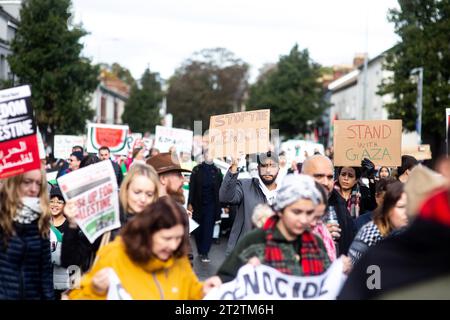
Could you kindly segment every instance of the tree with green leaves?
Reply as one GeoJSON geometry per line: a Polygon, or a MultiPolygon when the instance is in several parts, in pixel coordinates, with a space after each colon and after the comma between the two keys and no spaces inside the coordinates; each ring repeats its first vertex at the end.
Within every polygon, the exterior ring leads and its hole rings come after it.
{"type": "Polygon", "coordinates": [[[131,131],[143,133],[151,131],[154,131],[154,127],[160,123],[161,118],[159,112],[159,106],[162,100],[163,94],[161,87],[161,84],[158,73],[153,73],[147,68],[142,76],[140,80],[140,86],[134,85],[131,89],[130,96],[125,106],[124,112],[122,116],[122,121],[130,126],[131,131]]]}
{"type": "Polygon", "coordinates": [[[403,120],[403,127],[410,131],[415,130],[417,115],[416,105],[417,93],[417,77],[412,76],[411,72],[414,68],[423,67],[423,87],[422,142],[430,144],[434,158],[444,151],[445,133],[445,109],[450,106],[450,1],[446,0],[418,0],[414,1],[406,0],[399,0],[399,9],[393,9],[389,11],[388,19],[395,24],[395,31],[401,39],[399,43],[387,52],[385,69],[391,71],[393,75],[382,83],[379,88],[379,94],[392,94],[393,102],[385,105],[391,118],[403,120]]]}
{"type": "Polygon", "coordinates": [[[205,49],[196,53],[182,64],[169,81],[169,87],[167,97],[167,111],[173,114],[173,122],[175,127],[193,129],[194,121],[202,121],[203,130],[208,129],[210,116],[241,111],[241,107],[248,84],[248,64],[238,58],[231,52],[223,48],[216,48],[212,49],[205,49]]]}
{"type": "Polygon", "coordinates": [[[31,85],[32,91],[32,102],[34,107],[38,125],[42,131],[47,142],[53,143],[53,135],[57,133],[64,134],[75,134],[84,132],[86,121],[92,118],[94,113],[90,106],[90,96],[98,84],[99,69],[91,65],[89,60],[80,56],[83,46],[80,42],[81,38],[87,34],[80,26],[69,25],[71,14],[69,10],[71,6],[71,0],[24,0],[20,15],[20,24],[11,46],[13,53],[8,59],[10,66],[19,81],[14,85],[25,84],[31,85]]]}
{"type": "Polygon", "coordinates": [[[266,70],[264,74],[260,76],[257,82],[251,86],[247,104],[249,109],[253,110],[267,108],[271,108],[271,129],[280,129],[280,135],[287,137],[293,137],[303,133],[309,132],[320,117],[328,105],[323,98],[324,92],[322,86],[318,81],[321,75],[321,69],[319,65],[311,60],[307,49],[299,52],[298,45],[295,45],[288,55],[281,56],[276,66],[266,70]]]}

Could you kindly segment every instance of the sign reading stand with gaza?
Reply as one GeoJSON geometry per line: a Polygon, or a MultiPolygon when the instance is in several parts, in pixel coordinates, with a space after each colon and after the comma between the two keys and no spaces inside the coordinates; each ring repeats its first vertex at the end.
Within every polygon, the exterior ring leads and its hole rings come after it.
{"type": "Polygon", "coordinates": [[[219,158],[229,156],[237,158],[247,154],[259,153],[268,151],[269,145],[270,113],[270,109],[259,110],[211,116],[210,120],[209,137],[209,149],[210,153],[213,158],[219,158]]]}
{"type": "Polygon", "coordinates": [[[368,121],[348,120],[334,120],[334,166],[360,166],[363,159],[366,158],[370,159],[375,165],[393,167],[401,165],[401,158],[402,120],[372,120],[368,121]]]}
{"type": "Polygon", "coordinates": [[[0,91],[0,179],[3,179],[36,169],[39,169],[41,165],[39,155],[37,136],[37,130],[31,103],[31,91],[29,86],[25,85],[0,91]]]}
{"type": "Polygon", "coordinates": [[[113,154],[126,156],[128,153],[128,144],[127,144],[129,128],[127,125],[117,125],[97,124],[90,123],[88,126],[87,140],[86,144],[88,153],[98,153],[98,150],[103,146],[109,147],[111,153],[113,154]]]}

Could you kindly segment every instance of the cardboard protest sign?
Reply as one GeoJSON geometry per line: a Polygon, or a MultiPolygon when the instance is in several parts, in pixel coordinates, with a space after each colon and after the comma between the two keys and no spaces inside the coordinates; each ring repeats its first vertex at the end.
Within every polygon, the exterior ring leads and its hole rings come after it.
{"type": "Polygon", "coordinates": [[[408,155],[412,156],[418,160],[420,160],[419,161],[432,159],[432,155],[430,147],[430,145],[421,145],[419,146],[418,145],[414,146],[402,147],[402,155],[408,155]]]}
{"type": "Polygon", "coordinates": [[[119,212],[119,206],[117,181],[111,161],[102,161],[97,163],[71,172],[57,179],[59,185],[66,201],[74,199],[78,212],[75,218],[79,226],[90,242],[92,243],[100,236],[106,232],[120,227],[119,212]]]}
{"type": "Polygon", "coordinates": [[[264,152],[268,151],[269,146],[270,112],[269,108],[268,109],[234,113],[221,115],[211,116],[210,120],[209,137],[209,149],[210,153],[213,158],[220,158],[230,156],[237,158],[249,154],[264,152]]]}
{"type": "Polygon", "coordinates": [[[85,140],[83,136],[67,135],[55,135],[54,138],[54,150],[53,154],[56,159],[65,159],[69,158],[69,157],[72,152],[72,147],[78,145],[83,147],[85,143],[84,139],[85,140]]]}
{"type": "Polygon", "coordinates": [[[37,130],[31,103],[31,92],[30,87],[26,85],[0,91],[0,179],[2,179],[21,174],[25,172],[40,168],[41,166],[38,144],[37,130]]]}
{"type": "Polygon", "coordinates": [[[158,149],[161,152],[168,152],[171,147],[175,146],[177,152],[185,152],[190,153],[192,152],[193,138],[193,131],[182,129],[159,126],[156,126],[155,133],[155,142],[154,147],[158,149]]]}
{"type": "Polygon", "coordinates": [[[232,281],[223,284],[217,288],[213,288],[204,299],[207,300],[277,300],[281,299],[296,300],[335,300],[341,289],[347,277],[343,274],[343,263],[342,258],[336,259],[324,274],[317,276],[302,277],[283,274],[275,269],[265,265],[261,265],[254,267],[248,264],[240,268],[236,278],[232,281]]]}
{"type": "Polygon", "coordinates": [[[360,166],[363,159],[366,158],[370,159],[375,165],[392,167],[401,165],[402,120],[372,120],[368,121],[346,120],[334,120],[334,166],[360,166]]]}
{"type": "Polygon", "coordinates": [[[88,126],[87,140],[86,143],[88,153],[97,153],[101,146],[106,146],[110,148],[111,154],[124,155],[126,156],[128,153],[128,148],[127,141],[129,129],[128,125],[117,125],[97,124],[90,123],[88,126]]]}

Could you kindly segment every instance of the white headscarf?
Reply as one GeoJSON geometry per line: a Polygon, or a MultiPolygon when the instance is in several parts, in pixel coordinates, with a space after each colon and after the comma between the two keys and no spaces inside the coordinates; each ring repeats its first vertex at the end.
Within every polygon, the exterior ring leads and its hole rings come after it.
{"type": "Polygon", "coordinates": [[[320,191],[316,188],[314,179],[312,177],[302,174],[295,175],[291,174],[286,176],[283,180],[281,187],[278,191],[273,207],[275,211],[280,211],[291,204],[301,199],[309,199],[316,205],[320,203],[322,197],[320,191]]]}

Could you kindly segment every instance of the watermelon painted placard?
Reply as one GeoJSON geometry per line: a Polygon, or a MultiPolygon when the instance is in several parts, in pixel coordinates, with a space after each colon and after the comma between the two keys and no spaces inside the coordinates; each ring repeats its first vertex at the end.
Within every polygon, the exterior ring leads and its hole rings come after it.
{"type": "Polygon", "coordinates": [[[127,143],[129,128],[127,125],[118,125],[96,124],[88,124],[88,129],[86,145],[87,145],[87,153],[98,153],[98,150],[103,146],[109,147],[111,154],[122,155],[126,156],[128,153],[128,143],[127,143]]]}

